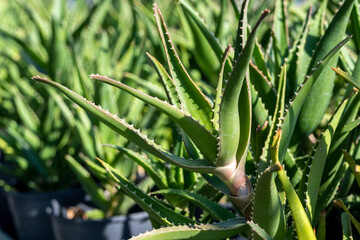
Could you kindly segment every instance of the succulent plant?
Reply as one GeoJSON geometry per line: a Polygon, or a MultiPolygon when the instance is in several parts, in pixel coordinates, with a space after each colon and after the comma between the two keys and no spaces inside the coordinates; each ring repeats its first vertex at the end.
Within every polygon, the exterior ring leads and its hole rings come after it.
{"type": "MultiPolygon", "coordinates": [[[[217,208],[213,201],[219,201],[212,197],[205,198],[196,187],[191,192],[179,189],[161,190],[154,194],[175,195],[189,200],[207,212],[200,218],[196,218],[188,210],[185,215],[171,205],[139,190],[111,165],[99,159],[114,181],[118,183],[121,189],[150,215],[154,228],[167,227],[154,230],[134,238],[153,239],[223,239],[240,233],[256,239],[291,239],[295,233],[299,239],[317,239],[313,229],[317,228],[317,237],[322,238],[325,226],[324,208],[331,209],[331,200],[347,196],[353,180],[341,182],[342,178],[352,174],[352,167],[343,163],[343,154],[350,159],[342,149],[348,149],[349,155],[357,159],[359,150],[357,139],[359,120],[357,119],[360,104],[358,91],[349,87],[345,94],[333,96],[335,75],[331,68],[337,65],[338,59],[353,72],[353,78],[337,70],[357,86],[360,62],[351,58],[350,50],[343,47],[351,38],[343,36],[354,6],[358,11],[358,5],[352,0],[346,0],[333,17],[323,36],[321,25],[327,8],[326,1],[317,10],[315,17],[308,13],[298,35],[293,41],[293,47],[288,49],[289,39],[285,2],[275,0],[272,37],[264,57],[261,45],[257,42],[256,33],[269,10],[264,10],[250,32],[248,24],[249,1],[243,1],[241,9],[234,8],[239,20],[234,49],[230,45],[223,51],[219,42],[189,4],[184,0],[179,1],[197,45],[207,44],[211,59],[197,61],[215,61],[219,71],[216,89],[210,95],[204,92],[186,70],[171,38],[163,17],[158,6],[154,4],[155,22],[164,48],[166,67],[150,54],[146,54],[160,77],[168,100],[164,101],[146,94],[123,83],[102,75],[92,74],[89,78],[106,83],[127,92],[164,113],[177,124],[186,154],[178,155],[163,148],[124,120],[94,104],[61,84],[39,76],[33,77],[36,81],[52,86],[118,133],[134,143],[143,150],[161,160],[190,172],[199,172],[204,180],[233,202],[243,217],[237,217],[223,208],[217,208]],[[326,111],[332,111],[326,124],[319,126],[326,111]],[[303,140],[316,137],[318,141],[303,140]],[[310,142],[310,151],[305,147],[310,142]],[[340,183],[343,190],[337,191],[340,183]],[[214,224],[211,219],[221,221],[214,224]]],[[[153,178],[157,169],[149,164],[148,171],[153,178]]]]}

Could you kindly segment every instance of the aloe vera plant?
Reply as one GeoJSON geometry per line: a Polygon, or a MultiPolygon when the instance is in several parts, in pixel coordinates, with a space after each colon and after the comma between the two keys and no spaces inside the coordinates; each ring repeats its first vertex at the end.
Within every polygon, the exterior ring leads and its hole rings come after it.
{"type": "MultiPolygon", "coordinates": [[[[275,1],[272,25],[274,29],[265,53],[256,36],[262,21],[270,11],[265,9],[249,32],[248,9],[254,6],[244,0],[240,9],[234,8],[239,24],[233,51],[230,45],[222,51],[223,47],[188,2],[181,0],[180,4],[184,18],[197,44],[204,44],[212,54],[204,55],[205,61],[198,56],[193,58],[204,63],[214,61],[218,69],[216,88],[209,94],[201,89],[200,84],[191,77],[180,58],[159,7],[155,3],[153,10],[165,57],[165,66],[148,53],[149,60],[154,67],[164,87],[167,101],[150,96],[126,84],[102,75],[92,74],[90,78],[117,87],[159,110],[175,122],[182,137],[182,148],[187,149],[183,154],[163,148],[124,120],[79,95],[61,84],[39,76],[32,79],[52,86],[104,123],[154,157],[190,172],[196,172],[198,177],[216,189],[220,195],[225,195],[240,210],[242,217],[237,217],[224,209],[215,207],[218,199],[201,192],[206,185],[199,187],[195,184],[191,191],[168,189],[161,176],[155,176],[158,168],[138,158],[160,189],[154,194],[179,196],[204,209],[204,215],[198,219],[192,214],[189,204],[183,215],[167,197],[171,205],[141,191],[124,177],[115,167],[99,159],[113,181],[117,182],[122,190],[150,215],[154,228],[164,227],[134,238],[151,239],[223,239],[240,233],[256,239],[292,239],[295,235],[300,239],[316,239],[314,228],[318,231],[317,238],[323,238],[325,230],[323,208],[331,209],[332,200],[337,196],[347,196],[354,179],[341,183],[347,192],[337,191],[341,178],[352,174],[353,166],[343,165],[343,147],[350,151],[349,155],[358,159],[359,145],[356,141],[359,122],[357,118],[360,104],[358,90],[349,89],[345,95],[339,95],[340,103],[333,98],[333,74],[331,67],[336,66],[338,59],[354,73],[352,78],[339,70],[335,70],[357,87],[360,61],[349,60],[349,50],[343,46],[351,40],[344,32],[354,6],[354,1],[346,0],[333,17],[323,36],[322,22],[327,10],[326,2],[319,7],[314,17],[310,13],[305,16],[305,21],[298,36],[293,39],[293,48],[288,48],[290,35],[286,19],[287,7],[283,1],[275,1]],[[319,126],[330,103],[336,106],[326,124],[319,126]],[[309,150],[299,141],[299,137],[316,138],[309,150]],[[314,42],[314,35],[320,41],[318,45],[314,42]],[[323,82],[330,79],[330,83],[325,87],[323,82]],[[221,222],[213,224],[212,219],[221,222]],[[305,66],[297,64],[301,61],[305,66]]],[[[216,78],[211,76],[209,82],[216,78]]]]}

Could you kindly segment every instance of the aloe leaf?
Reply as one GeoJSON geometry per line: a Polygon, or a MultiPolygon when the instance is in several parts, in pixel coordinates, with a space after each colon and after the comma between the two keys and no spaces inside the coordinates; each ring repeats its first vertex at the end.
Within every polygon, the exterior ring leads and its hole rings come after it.
{"type": "Polygon", "coordinates": [[[12,121],[8,123],[8,125],[7,132],[1,131],[0,132],[0,138],[7,142],[7,143],[19,152],[21,156],[25,158],[36,170],[39,175],[43,177],[49,176],[49,172],[47,166],[46,168],[45,162],[41,159],[36,151],[24,137],[24,136],[20,134],[18,130],[21,130],[21,126],[20,126],[14,121],[13,123],[12,121]]]}
{"type": "Polygon", "coordinates": [[[316,239],[316,238],[309,220],[300,200],[287,176],[285,172],[282,168],[280,164],[279,157],[279,147],[282,135],[282,131],[279,129],[274,137],[271,149],[271,153],[273,162],[279,166],[281,170],[278,171],[278,176],[284,191],[285,191],[287,199],[292,215],[297,233],[298,238],[301,240],[305,240],[316,239]]]}
{"type": "Polygon", "coordinates": [[[53,18],[51,20],[51,37],[49,49],[48,48],[49,62],[52,63],[48,65],[49,69],[48,74],[54,79],[60,81],[65,68],[68,63],[67,58],[68,60],[66,41],[66,34],[60,23],[61,19],[53,18]]]}
{"type": "Polygon", "coordinates": [[[75,126],[81,139],[81,142],[88,156],[94,158],[96,155],[94,147],[94,140],[87,130],[86,130],[84,126],[80,121],[76,120],[75,126]]]}
{"type": "Polygon", "coordinates": [[[360,5],[358,1],[355,1],[355,4],[352,12],[351,19],[351,24],[352,30],[354,37],[356,47],[359,52],[360,48],[360,11],[360,5]]]}
{"type": "Polygon", "coordinates": [[[154,57],[148,53],[147,52],[147,56],[158,74],[161,80],[168,98],[169,102],[178,108],[180,108],[180,104],[176,89],[175,84],[161,63],[154,57]]]}
{"type": "Polygon", "coordinates": [[[270,129],[269,128],[269,133],[266,140],[264,144],[264,149],[262,155],[261,154],[259,165],[257,169],[257,174],[259,174],[263,171],[270,165],[271,159],[271,154],[270,149],[272,140],[274,135],[275,135],[280,122],[284,115],[285,104],[286,92],[286,76],[287,70],[286,65],[285,63],[281,70],[279,79],[278,92],[278,96],[276,102],[275,108],[270,129]]]}
{"type": "Polygon", "coordinates": [[[187,217],[180,214],[166,207],[150,196],[149,196],[136,187],[131,183],[124,177],[115,169],[108,164],[99,159],[98,159],[110,175],[110,177],[120,185],[122,191],[136,202],[142,209],[148,213],[151,218],[155,220],[163,226],[169,226],[183,224],[195,224],[196,222],[192,220],[187,217]]]}
{"type": "Polygon", "coordinates": [[[231,219],[236,217],[236,215],[232,213],[220,205],[207,198],[202,195],[195,193],[179,189],[163,189],[165,190],[161,190],[154,192],[152,192],[153,195],[157,194],[166,195],[175,195],[183,198],[186,199],[208,212],[214,219],[219,220],[224,220],[231,219]]]}
{"type": "Polygon", "coordinates": [[[101,2],[96,2],[92,5],[85,18],[75,29],[72,33],[72,37],[76,42],[81,35],[86,27],[90,26],[92,32],[94,29],[98,29],[99,24],[102,22],[103,15],[106,14],[108,6],[110,1],[99,1],[101,2]]]}
{"type": "Polygon", "coordinates": [[[302,75],[304,75],[306,70],[307,69],[303,66],[307,64],[300,64],[301,61],[303,61],[305,55],[307,54],[305,50],[305,45],[308,35],[310,24],[311,12],[311,8],[310,8],[307,15],[300,33],[299,37],[295,41],[292,47],[286,60],[289,66],[288,74],[289,78],[288,90],[287,94],[289,99],[290,99],[300,83],[300,79],[303,79],[302,75]],[[305,71],[301,70],[304,69],[305,71]]]}
{"type": "Polygon", "coordinates": [[[360,186],[360,166],[356,164],[356,163],[350,154],[345,150],[343,150],[343,152],[344,158],[349,165],[352,171],[355,176],[355,178],[359,186],[360,186]]]}
{"type": "Polygon", "coordinates": [[[338,68],[334,68],[333,66],[332,70],[333,70],[339,75],[344,78],[344,79],[355,87],[360,91],[360,81],[349,74],[350,73],[345,72],[338,68]]]}
{"type": "Polygon", "coordinates": [[[349,36],[342,41],[333,49],[327,54],[323,60],[318,63],[318,65],[312,72],[307,79],[296,93],[294,99],[290,103],[289,108],[285,110],[286,112],[282,121],[281,127],[282,131],[282,135],[280,147],[279,152],[279,159],[282,161],[284,158],[289,144],[294,131],[295,126],[302,107],[307,98],[309,97],[308,94],[314,83],[323,70],[327,67],[329,63],[332,58],[338,51],[342,46],[350,40],[349,36]]]}
{"type": "Polygon", "coordinates": [[[74,44],[74,40],[69,36],[67,40],[69,42],[70,52],[72,59],[75,65],[82,90],[84,94],[87,99],[92,100],[92,96],[90,93],[90,89],[93,87],[86,81],[88,78],[88,77],[84,70],[82,62],[80,58],[76,53],[75,47],[74,44]]]}
{"type": "Polygon", "coordinates": [[[91,196],[91,199],[94,203],[98,207],[104,212],[106,212],[109,207],[109,203],[107,198],[105,197],[104,193],[101,188],[99,188],[95,181],[92,179],[90,173],[70,155],[66,155],[65,158],[66,160],[69,164],[72,170],[75,174],[77,178],[86,192],[91,196]]]}
{"type": "MultiPolygon", "coordinates": [[[[325,68],[323,72],[318,76],[316,81],[309,92],[301,111],[298,121],[298,126],[299,134],[306,135],[312,132],[320,122],[328,106],[331,98],[334,85],[334,75],[330,68],[325,68]]],[[[343,38],[349,18],[351,12],[355,1],[353,0],[346,0],[335,15],[333,19],[316,49],[308,69],[308,73],[310,73],[320,60],[343,38]]],[[[337,55],[329,61],[329,65],[332,66],[336,65],[338,59],[337,55]]]]}
{"type": "Polygon", "coordinates": [[[67,122],[70,126],[74,126],[75,124],[75,120],[71,111],[64,101],[64,100],[57,92],[52,89],[48,89],[49,94],[50,94],[56,103],[60,110],[63,115],[67,121],[67,122]]]}
{"type": "Polygon", "coordinates": [[[244,232],[249,230],[249,226],[243,218],[236,218],[217,223],[209,224],[198,225],[180,226],[164,228],[156,229],[151,231],[132,238],[132,240],[143,239],[150,240],[171,239],[175,240],[186,239],[202,240],[212,239],[214,240],[227,238],[244,232]]]}
{"type": "Polygon", "coordinates": [[[334,138],[334,140],[331,146],[329,153],[333,155],[334,154],[340,154],[342,146],[343,143],[351,131],[357,127],[360,123],[360,119],[355,119],[360,106],[360,96],[357,91],[353,91],[351,97],[350,97],[343,115],[340,120],[339,125],[344,127],[338,129],[335,133],[334,138]]]}
{"type": "Polygon", "coordinates": [[[224,1],[221,2],[221,10],[220,15],[217,19],[217,23],[218,22],[216,27],[215,34],[216,37],[221,38],[226,34],[226,28],[227,30],[226,23],[226,18],[228,15],[228,6],[227,1],[222,0],[224,1]]]}
{"type": "Polygon", "coordinates": [[[309,160],[312,161],[308,177],[307,190],[307,212],[312,223],[314,218],[316,218],[319,216],[314,216],[314,210],[316,207],[322,176],[324,170],[325,164],[331,144],[332,139],[344,110],[348,100],[347,98],[346,100],[342,102],[332,117],[326,129],[323,133],[319,140],[319,141],[312,154],[310,155],[309,160]]]}
{"type": "Polygon", "coordinates": [[[30,129],[34,131],[38,129],[40,122],[40,120],[36,114],[26,101],[26,98],[17,90],[18,89],[13,87],[9,89],[13,92],[14,96],[14,101],[17,112],[18,113],[20,118],[24,124],[26,126],[30,129]]]}
{"type": "Polygon", "coordinates": [[[210,185],[224,194],[228,196],[232,195],[231,194],[231,192],[225,183],[218,177],[214,175],[204,174],[202,174],[202,175],[210,185]]]}
{"type": "Polygon", "coordinates": [[[17,43],[25,52],[28,56],[32,59],[36,66],[40,68],[39,70],[47,70],[46,60],[40,57],[26,42],[22,40],[18,37],[2,29],[0,29],[0,34],[3,35],[8,38],[17,43]]]}
{"type": "Polygon", "coordinates": [[[260,72],[265,76],[268,81],[268,82],[272,83],[271,75],[270,74],[268,70],[267,63],[265,56],[261,48],[261,45],[256,41],[253,53],[254,65],[256,65],[260,72]]]}
{"type": "Polygon", "coordinates": [[[104,110],[85,99],[69,89],[53,81],[44,78],[38,77],[33,77],[34,80],[47,84],[59,90],[81,107],[99,119],[105,124],[121,135],[133,142],[146,151],[165,161],[169,162],[173,164],[181,167],[185,169],[202,172],[213,172],[213,167],[210,166],[207,160],[198,159],[196,160],[192,160],[181,158],[164,150],[159,146],[135,129],[130,125],[123,120],[112,114],[104,110]]]}
{"type": "Polygon", "coordinates": [[[244,82],[245,74],[248,69],[249,62],[254,48],[256,31],[259,25],[262,21],[269,11],[265,10],[259,19],[250,35],[245,47],[237,61],[226,85],[220,106],[220,114],[219,124],[220,140],[219,144],[220,150],[218,158],[216,162],[216,166],[225,166],[234,162],[236,162],[236,156],[240,140],[240,125],[239,106],[239,99],[242,87],[244,82]]]}
{"type": "MultiPolygon", "coordinates": [[[[278,239],[283,239],[285,234],[286,224],[285,217],[285,213],[278,194],[277,188],[275,182],[276,172],[280,170],[279,165],[273,165],[268,168],[264,171],[257,177],[257,181],[255,189],[254,199],[252,205],[252,220],[268,233],[269,235],[278,239]]],[[[255,235],[255,239],[258,239],[257,235],[255,235]]]]}
{"type": "Polygon", "coordinates": [[[310,21],[308,32],[306,36],[306,40],[303,51],[298,53],[300,54],[297,66],[297,75],[296,77],[298,85],[302,84],[305,78],[307,70],[311,61],[312,55],[323,33],[324,20],[328,1],[325,0],[317,11],[315,17],[312,19],[310,21]]]}
{"type": "Polygon", "coordinates": [[[349,240],[353,239],[351,224],[351,221],[349,215],[345,212],[344,211],[341,215],[341,221],[343,237],[343,240],[349,240]]]}
{"type": "Polygon", "coordinates": [[[154,5],[154,12],[157,25],[166,53],[171,75],[173,80],[174,80],[178,95],[182,105],[185,111],[189,113],[197,120],[208,130],[212,131],[211,114],[211,105],[200,90],[195,84],[185,69],[178,55],[172,42],[164,20],[159,8],[155,3],[154,5]]]}
{"type": "MultiPolygon", "coordinates": [[[[189,31],[193,39],[194,44],[193,55],[200,69],[203,73],[209,80],[212,85],[215,85],[217,80],[216,76],[218,72],[220,67],[220,63],[221,63],[219,58],[214,50],[219,44],[215,46],[211,46],[209,41],[204,32],[198,25],[188,12],[185,6],[185,15],[187,22],[190,27],[191,31],[189,31]]],[[[211,33],[214,39],[216,37],[211,33]]],[[[185,5],[189,5],[185,3],[185,5]]]]}
{"type": "Polygon", "coordinates": [[[277,46],[276,46],[279,50],[281,56],[283,57],[287,54],[289,43],[289,39],[287,26],[286,21],[287,17],[286,14],[285,1],[283,0],[276,0],[275,3],[274,18],[274,22],[273,29],[275,37],[277,40],[277,46]]]}
{"type": "Polygon", "coordinates": [[[256,237],[264,240],[273,240],[273,238],[259,226],[257,224],[250,221],[247,222],[247,223],[251,228],[253,232],[256,237]]]}
{"type": "Polygon", "coordinates": [[[275,109],[276,103],[276,92],[273,87],[271,83],[268,79],[260,70],[257,66],[252,63],[250,63],[250,78],[251,82],[261,98],[268,111],[272,114],[273,114],[275,109]]]}
{"type": "Polygon", "coordinates": [[[244,85],[246,85],[242,87],[239,99],[239,119],[241,119],[240,128],[240,138],[239,145],[237,151],[236,158],[240,166],[242,163],[245,167],[245,164],[247,153],[249,147],[251,135],[252,112],[252,108],[250,92],[250,85],[248,77],[246,75],[246,79],[244,85]]]}
{"type": "MultiPolygon", "coordinates": [[[[176,89],[175,84],[163,66],[152,56],[148,53],[147,52],[147,56],[151,62],[158,74],[161,80],[165,90],[168,99],[171,104],[178,108],[181,108],[181,103],[178,96],[176,89]]],[[[193,143],[189,138],[189,137],[184,131],[181,127],[180,131],[182,135],[184,143],[188,152],[190,157],[194,158],[198,158],[199,155],[197,150],[193,143]]]]}
{"type": "Polygon", "coordinates": [[[40,16],[38,15],[38,11],[35,11],[29,6],[27,1],[19,1],[17,0],[13,2],[24,11],[28,16],[32,23],[36,26],[36,30],[39,37],[42,45],[45,46],[47,45],[46,40],[44,32],[43,24],[40,23],[40,16]]]}
{"type": "Polygon", "coordinates": [[[240,21],[238,21],[238,25],[235,43],[235,53],[234,55],[236,60],[239,57],[241,52],[245,46],[247,40],[248,30],[248,17],[247,19],[248,12],[248,8],[249,2],[250,1],[246,0],[242,2],[240,12],[240,21]]]}
{"type": "MultiPolygon", "coordinates": [[[[319,216],[321,212],[321,210],[325,208],[327,206],[332,203],[333,199],[337,196],[338,192],[338,189],[340,185],[341,180],[344,176],[347,167],[343,164],[338,167],[332,177],[326,184],[322,184],[320,188],[320,195],[318,196],[317,205],[313,215],[315,216],[319,216]]],[[[316,225],[318,220],[318,219],[314,218],[314,225],[316,225]]]]}
{"type": "Polygon", "coordinates": [[[86,156],[84,155],[80,155],[81,160],[83,160],[87,166],[87,168],[92,175],[93,175],[97,178],[104,181],[108,180],[108,177],[107,172],[103,167],[92,160],[86,156]]]}
{"type": "Polygon", "coordinates": [[[153,180],[160,189],[167,188],[166,176],[165,176],[162,169],[166,167],[162,165],[156,166],[155,165],[151,163],[151,161],[138,153],[126,148],[109,144],[105,144],[104,146],[114,148],[124,153],[131,159],[137,163],[142,167],[143,167],[145,171],[153,180]]]}
{"type": "Polygon", "coordinates": [[[216,93],[214,101],[213,112],[213,117],[212,121],[214,125],[214,129],[218,131],[219,131],[219,122],[218,124],[219,118],[219,114],[221,99],[223,92],[224,72],[225,64],[230,52],[231,48],[230,44],[225,50],[223,57],[222,64],[220,70],[217,87],[216,88],[216,93]]]}
{"type": "MultiPolygon", "coordinates": [[[[252,107],[252,127],[251,146],[252,152],[255,162],[259,163],[261,154],[262,154],[264,145],[270,128],[269,123],[269,115],[267,109],[266,109],[262,99],[259,96],[259,95],[254,88],[252,84],[250,84],[251,97],[252,107]]],[[[251,80],[251,75],[250,78],[251,80]]]]}
{"type": "Polygon", "coordinates": [[[203,21],[199,16],[199,15],[190,5],[186,0],[180,0],[179,3],[182,7],[185,13],[192,18],[199,29],[200,29],[204,36],[207,40],[209,44],[212,48],[217,57],[219,62],[221,62],[221,57],[223,52],[223,48],[221,45],[219,41],[214,35],[208,28],[203,21]]]}
{"type": "Polygon", "coordinates": [[[317,239],[318,240],[326,240],[325,235],[326,237],[326,211],[324,210],[322,210],[320,216],[320,218],[318,226],[316,235],[317,239]]]}
{"type": "Polygon", "coordinates": [[[127,72],[125,72],[123,76],[128,79],[135,82],[137,84],[145,89],[152,95],[162,100],[166,100],[167,98],[167,97],[162,87],[157,84],[154,83],[141,78],[134,74],[127,72]]]}
{"type": "Polygon", "coordinates": [[[165,102],[150,96],[119,82],[104,76],[96,75],[89,76],[93,79],[98,80],[119,88],[127,92],[162,111],[175,121],[186,133],[207,159],[210,161],[216,157],[217,151],[217,141],[215,137],[206,129],[194,119],[190,116],[186,115],[184,112],[173,106],[165,102]]]}
{"type": "Polygon", "coordinates": [[[335,204],[341,207],[348,215],[353,225],[356,229],[359,234],[360,232],[360,224],[350,212],[341,199],[337,199],[339,200],[335,200],[334,203],[335,204]]]}
{"type": "Polygon", "coordinates": [[[230,0],[230,2],[235,13],[237,20],[241,19],[240,18],[240,11],[237,3],[236,0],[230,0]]]}

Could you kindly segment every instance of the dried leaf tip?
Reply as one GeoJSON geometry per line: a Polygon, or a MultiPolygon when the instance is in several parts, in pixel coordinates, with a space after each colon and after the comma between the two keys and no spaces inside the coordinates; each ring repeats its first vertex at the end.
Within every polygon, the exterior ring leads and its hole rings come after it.
{"type": "Polygon", "coordinates": [[[38,74],[37,76],[33,76],[32,79],[33,80],[40,82],[49,82],[50,80],[39,76],[38,74]]]}

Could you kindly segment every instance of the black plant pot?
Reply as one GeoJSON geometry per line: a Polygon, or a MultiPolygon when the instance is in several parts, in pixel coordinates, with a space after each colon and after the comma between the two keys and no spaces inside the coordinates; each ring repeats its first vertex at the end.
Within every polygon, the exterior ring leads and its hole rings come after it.
{"type": "MultiPolygon", "coordinates": [[[[0,227],[4,232],[13,237],[15,236],[15,228],[7,202],[5,194],[5,190],[1,187],[0,188],[0,227]]],[[[0,172],[0,180],[11,186],[15,186],[17,181],[14,177],[4,172],[0,172]]],[[[0,165],[4,166],[9,167],[9,163],[5,162],[5,156],[1,149],[0,150],[0,165]]]]}
{"type": "Polygon", "coordinates": [[[4,191],[1,187],[0,190],[0,228],[5,232],[11,236],[15,237],[15,229],[9,207],[6,199],[5,190],[4,191]]]}
{"type": "Polygon", "coordinates": [[[152,228],[147,212],[142,212],[132,213],[128,215],[115,216],[109,219],[93,220],[85,220],[77,218],[73,219],[68,219],[64,217],[64,210],[60,215],[56,209],[51,217],[51,220],[56,240],[76,240],[80,239],[93,240],[118,240],[127,239],[145,232],[152,229],[152,228]]]}
{"type": "Polygon", "coordinates": [[[19,240],[49,240],[54,239],[49,213],[51,210],[51,200],[56,199],[64,206],[70,206],[82,201],[84,197],[84,193],[82,189],[72,189],[57,192],[37,193],[26,193],[6,192],[6,197],[12,215],[16,230],[17,236],[19,240]]]}

